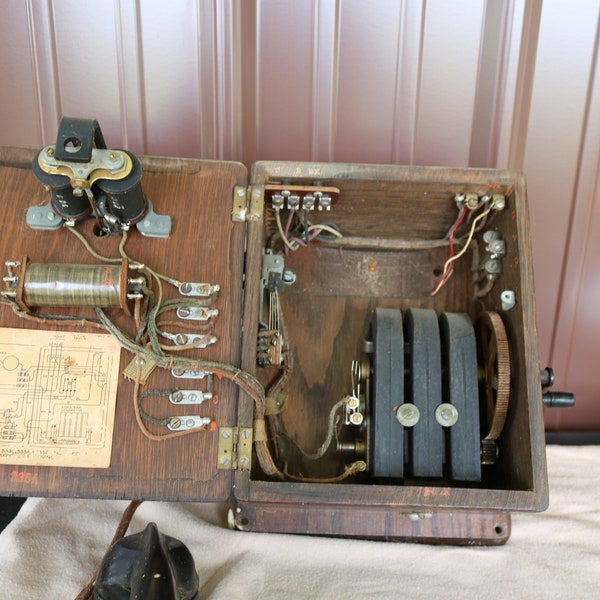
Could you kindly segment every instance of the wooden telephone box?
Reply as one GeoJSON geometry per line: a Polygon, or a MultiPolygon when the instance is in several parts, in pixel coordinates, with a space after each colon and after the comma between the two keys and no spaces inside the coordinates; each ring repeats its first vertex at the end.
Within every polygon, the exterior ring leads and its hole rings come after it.
{"type": "MultiPolygon", "coordinates": [[[[85,371],[68,370],[69,351],[61,346],[52,368],[53,394],[40,357],[27,368],[1,344],[0,368],[5,370],[0,421],[0,493],[8,495],[230,502],[232,526],[244,530],[457,543],[502,544],[510,536],[510,511],[544,511],[548,496],[528,214],[524,177],[513,171],[260,161],[249,172],[239,163],[170,158],[141,157],[144,211],[126,215],[127,240],[118,221],[120,201],[135,193],[96,170],[80,191],[96,204],[83,215],[62,214],[60,188],[72,199],[74,172],[54,171],[58,185],[31,170],[40,150],[5,148],[0,152],[0,258],[7,263],[0,327],[98,336],[107,332],[93,300],[39,303],[58,294],[57,287],[97,286],[100,297],[122,297],[100,309],[121,345],[112,433],[103,443],[109,444],[109,466],[52,465],[52,449],[61,443],[71,450],[88,446],[95,432],[86,424],[85,371]],[[121,281],[105,292],[106,277],[82,266],[107,265],[101,258],[122,259],[126,256],[129,263],[113,262],[121,281]],[[34,454],[13,450],[19,426],[38,448],[34,454]],[[155,334],[137,334],[160,294],[162,310],[154,314],[155,334]],[[101,230],[105,216],[116,234],[101,230]],[[19,425],[19,410],[33,415],[19,425]],[[36,219],[47,220],[52,226],[36,227],[36,219]]],[[[74,298],[92,296],[77,287],[74,298]]]]}

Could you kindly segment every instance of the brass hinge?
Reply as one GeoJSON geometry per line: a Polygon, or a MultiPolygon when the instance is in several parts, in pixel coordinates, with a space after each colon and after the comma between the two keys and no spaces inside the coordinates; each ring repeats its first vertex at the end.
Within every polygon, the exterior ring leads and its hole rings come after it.
{"type": "Polygon", "coordinates": [[[252,428],[220,427],[219,434],[217,468],[221,470],[250,470],[252,457],[252,445],[253,433],[252,428]]]}
{"type": "Polygon", "coordinates": [[[237,222],[258,221],[262,219],[263,214],[264,196],[264,185],[251,185],[247,186],[241,185],[234,186],[233,194],[232,221],[237,222]]]}

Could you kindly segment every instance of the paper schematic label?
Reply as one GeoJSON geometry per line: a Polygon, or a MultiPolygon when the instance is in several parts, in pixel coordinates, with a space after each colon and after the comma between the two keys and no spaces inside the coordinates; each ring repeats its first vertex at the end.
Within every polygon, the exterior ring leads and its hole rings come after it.
{"type": "Polygon", "coordinates": [[[119,367],[120,347],[111,335],[0,328],[0,464],[103,468],[110,466],[110,462],[119,367]]]}

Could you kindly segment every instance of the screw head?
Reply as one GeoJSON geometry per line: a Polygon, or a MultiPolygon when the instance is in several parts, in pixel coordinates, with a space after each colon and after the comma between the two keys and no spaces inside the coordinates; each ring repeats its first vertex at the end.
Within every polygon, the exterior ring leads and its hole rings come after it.
{"type": "Polygon", "coordinates": [[[496,210],[500,211],[504,209],[506,205],[506,200],[505,196],[499,195],[493,197],[493,201],[492,206],[494,210],[496,210]]]}
{"type": "Polygon", "coordinates": [[[479,202],[477,198],[478,197],[469,197],[467,200],[467,207],[471,209],[476,209],[479,203],[479,202]]]}
{"type": "Polygon", "coordinates": [[[177,311],[178,315],[180,318],[184,318],[189,317],[191,313],[191,309],[188,307],[180,307],[177,311]]]}
{"type": "Polygon", "coordinates": [[[350,420],[354,425],[358,425],[362,424],[363,420],[364,419],[362,414],[361,413],[355,412],[350,416],[350,420]]]}
{"type": "Polygon", "coordinates": [[[182,401],[183,399],[183,394],[182,392],[178,390],[179,391],[174,392],[171,397],[172,401],[178,403],[182,401]]]}
{"type": "Polygon", "coordinates": [[[396,418],[399,423],[405,427],[412,427],[418,423],[420,416],[420,412],[417,406],[411,403],[404,403],[397,408],[396,413],[396,418]]]}
{"type": "Polygon", "coordinates": [[[178,334],[175,339],[176,344],[179,345],[186,345],[188,341],[188,339],[187,335],[183,334],[178,334]]]}
{"type": "Polygon", "coordinates": [[[181,419],[178,417],[172,417],[169,422],[170,426],[174,429],[178,429],[181,427],[182,423],[181,419]]]}
{"type": "Polygon", "coordinates": [[[435,415],[436,420],[441,426],[445,427],[449,427],[453,425],[457,422],[458,418],[458,412],[455,406],[449,403],[442,403],[436,408],[435,415]]]}
{"type": "Polygon", "coordinates": [[[347,406],[351,409],[355,409],[359,407],[359,402],[358,398],[354,397],[350,397],[347,402],[347,406]]]}

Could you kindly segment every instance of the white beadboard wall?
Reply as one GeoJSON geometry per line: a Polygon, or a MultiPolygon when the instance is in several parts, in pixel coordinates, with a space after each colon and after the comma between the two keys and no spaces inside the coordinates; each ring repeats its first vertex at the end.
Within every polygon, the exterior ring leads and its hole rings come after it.
{"type": "Polygon", "coordinates": [[[333,161],[433,165],[508,167],[525,170],[529,188],[541,360],[555,367],[558,387],[574,391],[579,398],[576,410],[546,412],[548,429],[600,428],[600,384],[593,373],[600,356],[600,267],[596,258],[600,253],[600,87],[598,58],[600,5],[597,0],[487,0],[173,0],[169,2],[148,0],[8,0],[2,5],[0,69],[0,144],[39,146],[53,141],[61,114],[98,118],[108,143],[141,153],[242,161],[248,166],[257,159],[333,161]]]}

